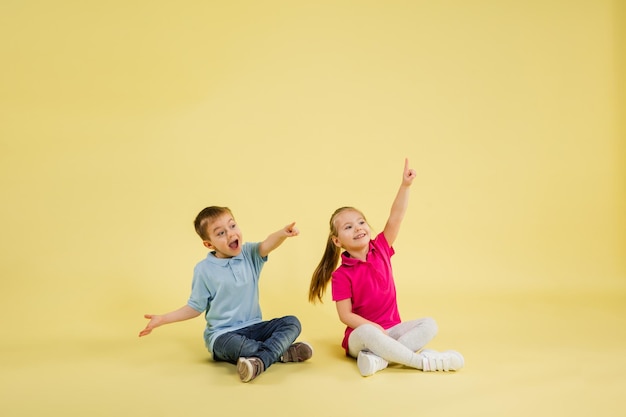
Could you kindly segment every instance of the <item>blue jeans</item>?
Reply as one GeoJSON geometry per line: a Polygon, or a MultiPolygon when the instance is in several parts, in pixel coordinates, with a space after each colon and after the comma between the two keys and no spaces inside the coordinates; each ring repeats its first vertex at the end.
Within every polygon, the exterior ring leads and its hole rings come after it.
{"type": "Polygon", "coordinates": [[[220,335],[214,342],[213,355],[214,360],[236,363],[239,357],[259,357],[263,362],[266,369],[279,360],[288,347],[294,342],[301,332],[301,323],[295,316],[285,316],[256,324],[220,335]]]}

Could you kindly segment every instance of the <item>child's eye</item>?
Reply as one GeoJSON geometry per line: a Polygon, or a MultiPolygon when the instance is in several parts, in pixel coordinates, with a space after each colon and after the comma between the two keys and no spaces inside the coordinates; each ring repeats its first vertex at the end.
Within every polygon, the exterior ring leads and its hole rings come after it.
{"type": "Polygon", "coordinates": [[[351,225],[347,225],[345,228],[345,230],[351,229],[353,227],[351,225]]]}
{"type": "Polygon", "coordinates": [[[232,229],[236,228],[236,224],[232,224],[231,226],[231,230],[232,229]]]}
{"type": "Polygon", "coordinates": [[[361,225],[365,224],[365,220],[364,222],[363,220],[358,223],[361,225]]]}
{"type": "Polygon", "coordinates": [[[224,231],[221,231],[217,233],[217,236],[223,236],[224,235],[224,231]]]}

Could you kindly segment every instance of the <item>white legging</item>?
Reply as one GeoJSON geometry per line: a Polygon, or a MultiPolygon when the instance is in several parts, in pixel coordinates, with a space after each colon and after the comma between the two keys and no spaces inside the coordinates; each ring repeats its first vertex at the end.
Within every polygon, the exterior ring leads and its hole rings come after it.
{"type": "Polygon", "coordinates": [[[364,350],[369,351],[381,357],[387,361],[415,368],[422,369],[422,355],[416,352],[423,348],[436,334],[438,329],[435,321],[431,318],[423,318],[397,324],[383,332],[378,328],[370,324],[361,325],[352,332],[348,341],[349,355],[356,358],[359,352],[364,350]]]}

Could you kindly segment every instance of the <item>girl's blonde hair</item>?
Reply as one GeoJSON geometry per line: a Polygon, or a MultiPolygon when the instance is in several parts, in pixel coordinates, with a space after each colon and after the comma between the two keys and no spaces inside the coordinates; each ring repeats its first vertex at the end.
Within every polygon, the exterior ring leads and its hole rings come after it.
{"type": "Polygon", "coordinates": [[[346,206],[337,209],[332,215],[329,223],[330,227],[330,231],[327,239],[326,246],[322,259],[313,273],[309,290],[309,302],[314,303],[318,301],[323,302],[322,300],[331,277],[339,262],[342,250],[334,243],[332,238],[337,236],[338,234],[334,221],[337,215],[345,211],[357,211],[365,220],[365,217],[361,211],[353,207],[346,206]]]}

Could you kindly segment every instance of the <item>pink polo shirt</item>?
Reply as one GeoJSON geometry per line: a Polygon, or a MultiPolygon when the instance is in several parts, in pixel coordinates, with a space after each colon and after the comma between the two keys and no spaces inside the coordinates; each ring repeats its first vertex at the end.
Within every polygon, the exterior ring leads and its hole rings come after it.
{"type": "MultiPolygon", "coordinates": [[[[380,325],[386,329],[391,327],[401,322],[397,304],[396,290],[393,278],[391,262],[391,257],[396,252],[389,245],[382,231],[376,238],[370,241],[370,246],[366,261],[351,258],[347,252],[343,252],[341,256],[342,264],[332,273],[332,301],[339,301],[350,298],[352,302],[352,312],[380,325]]],[[[348,339],[353,329],[347,326],[342,344],[343,348],[348,352],[348,339]]]]}

